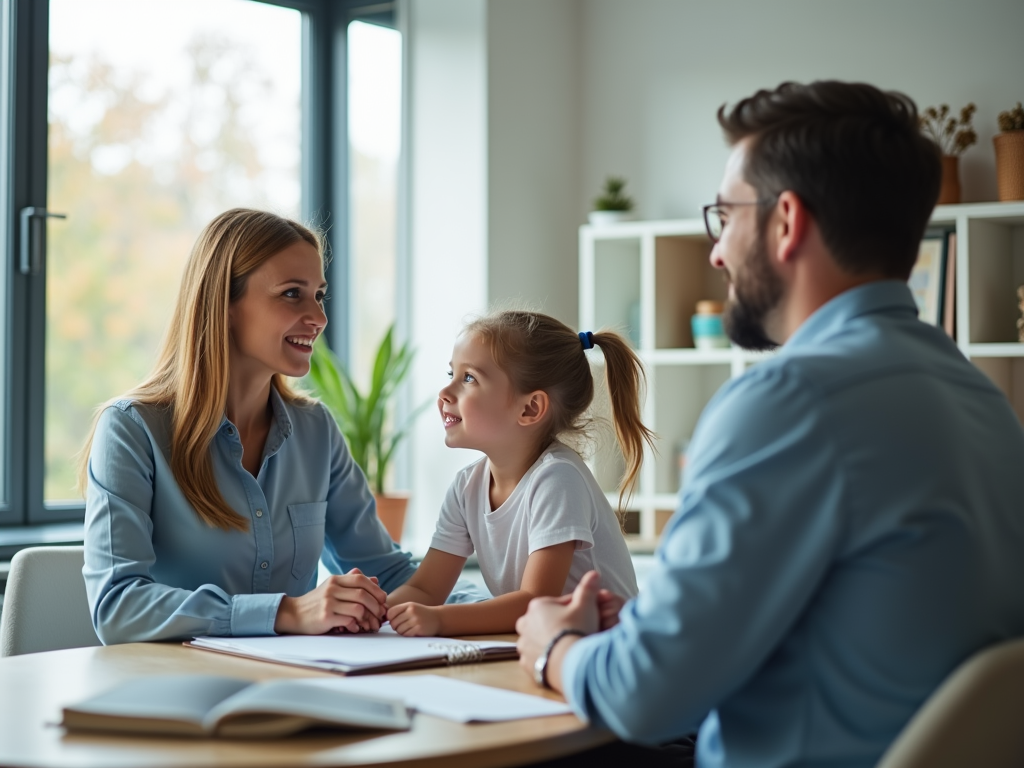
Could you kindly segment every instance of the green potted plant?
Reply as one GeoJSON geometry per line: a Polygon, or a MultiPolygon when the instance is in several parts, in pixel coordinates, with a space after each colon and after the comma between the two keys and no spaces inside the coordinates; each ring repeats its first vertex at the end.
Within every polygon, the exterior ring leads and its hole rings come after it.
{"type": "Polygon", "coordinates": [[[365,474],[376,500],[378,515],[394,541],[400,541],[408,499],[407,494],[385,492],[385,485],[388,469],[395,450],[407,433],[413,421],[429,402],[417,408],[401,426],[391,426],[393,400],[400,385],[409,373],[413,354],[407,343],[396,347],[393,342],[394,326],[390,326],[377,349],[368,389],[363,390],[355,384],[347,368],[329,348],[323,337],[318,338],[314,346],[308,378],[313,393],[332,413],[347,443],[352,456],[365,474]]]}
{"type": "Polygon", "coordinates": [[[959,117],[952,116],[948,105],[942,103],[938,108],[928,107],[922,112],[919,119],[922,132],[938,145],[942,154],[942,172],[940,192],[938,204],[960,203],[961,193],[958,170],[959,156],[968,148],[977,142],[977,135],[973,128],[971,121],[976,110],[975,104],[970,103],[961,109],[959,117]]]}
{"type": "Polygon", "coordinates": [[[620,177],[611,176],[606,179],[601,193],[593,202],[594,210],[589,213],[589,222],[594,225],[600,225],[629,219],[634,206],[633,200],[623,192],[627,181],[620,177]]]}
{"type": "Polygon", "coordinates": [[[1024,107],[1019,101],[1014,108],[998,114],[998,125],[1001,132],[993,137],[996,161],[998,196],[1000,201],[1024,200],[1024,107]]]}

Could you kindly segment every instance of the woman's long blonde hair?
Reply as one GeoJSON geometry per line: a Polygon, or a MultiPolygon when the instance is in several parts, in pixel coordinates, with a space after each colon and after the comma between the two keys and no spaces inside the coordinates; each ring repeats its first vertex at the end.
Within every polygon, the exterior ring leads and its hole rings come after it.
{"type": "MultiPolygon", "coordinates": [[[[245,293],[249,275],[272,256],[301,240],[315,247],[323,260],[323,248],[319,234],[300,224],[271,213],[247,209],[232,209],[219,215],[205,227],[190,252],[171,321],[155,366],[149,376],[137,387],[100,407],[95,418],[112,403],[122,399],[170,408],[172,427],[170,465],[179,487],[200,518],[210,526],[225,529],[248,530],[248,522],[225,502],[215,480],[209,449],[225,413],[229,376],[229,305],[245,293]]],[[[88,462],[96,425],[95,419],[79,460],[79,488],[84,491],[88,477],[88,462]]],[[[272,384],[287,402],[303,401],[280,374],[273,375],[272,384]]]]}

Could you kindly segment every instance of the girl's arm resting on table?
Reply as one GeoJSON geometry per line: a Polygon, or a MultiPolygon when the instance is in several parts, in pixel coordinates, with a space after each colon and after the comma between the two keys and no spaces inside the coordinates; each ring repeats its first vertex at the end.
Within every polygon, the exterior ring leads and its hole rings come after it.
{"type": "Polygon", "coordinates": [[[432,606],[442,605],[451,592],[461,573],[467,558],[430,548],[427,554],[413,575],[403,585],[398,587],[387,596],[387,604],[388,608],[404,603],[416,603],[432,606]]]}
{"type": "Polygon", "coordinates": [[[525,612],[531,599],[541,596],[558,596],[562,594],[572,563],[576,542],[570,541],[533,551],[528,560],[519,590],[480,603],[427,606],[408,602],[399,604],[389,600],[388,618],[394,630],[404,635],[427,636],[449,636],[514,632],[515,621],[525,612]]]}

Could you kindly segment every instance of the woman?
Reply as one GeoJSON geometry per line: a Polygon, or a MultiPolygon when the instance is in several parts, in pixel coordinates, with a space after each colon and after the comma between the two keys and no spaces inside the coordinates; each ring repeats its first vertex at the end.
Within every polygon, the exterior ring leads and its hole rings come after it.
{"type": "Polygon", "coordinates": [[[292,391],[285,378],[307,374],[313,342],[326,326],[323,252],[318,236],[303,226],[270,213],[235,208],[219,216],[204,229],[189,256],[170,328],[153,372],[142,384],[101,410],[86,449],[81,478],[86,490],[84,573],[95,630],[104,644],[210,635],[257,635],[377,630],[385,613],[385,595],[415,572],[409,557],[394,544],[376,517],[373,498],[332,417],[323,406],[292,391]],[[315,586],[320,556],[337,576],[315,586]]]}

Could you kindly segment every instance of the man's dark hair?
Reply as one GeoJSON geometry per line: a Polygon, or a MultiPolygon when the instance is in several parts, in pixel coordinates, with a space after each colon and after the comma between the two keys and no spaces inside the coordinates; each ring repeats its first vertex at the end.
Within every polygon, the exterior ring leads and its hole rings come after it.
{"type": "MultiPolygon", "coordinates": [[[[876,273],[905,280],[910,275],[927,222],[938,197],[941,172],[939,148],[920,133],[917,109],[913,101],[903,93],[883,91],[869,84],[822,81],[805,84],[785,82],[774,90],[762,90],[740,101],[728,112],[723,104],[717,117],[731,145],[751,136],[743,177],[765,198],[789,190],[795,193],[814,216],[825,243],[840,266],[853,274],[876,273]]],[[[762,228],[770,211],[761,209],[762,228]]]]}

